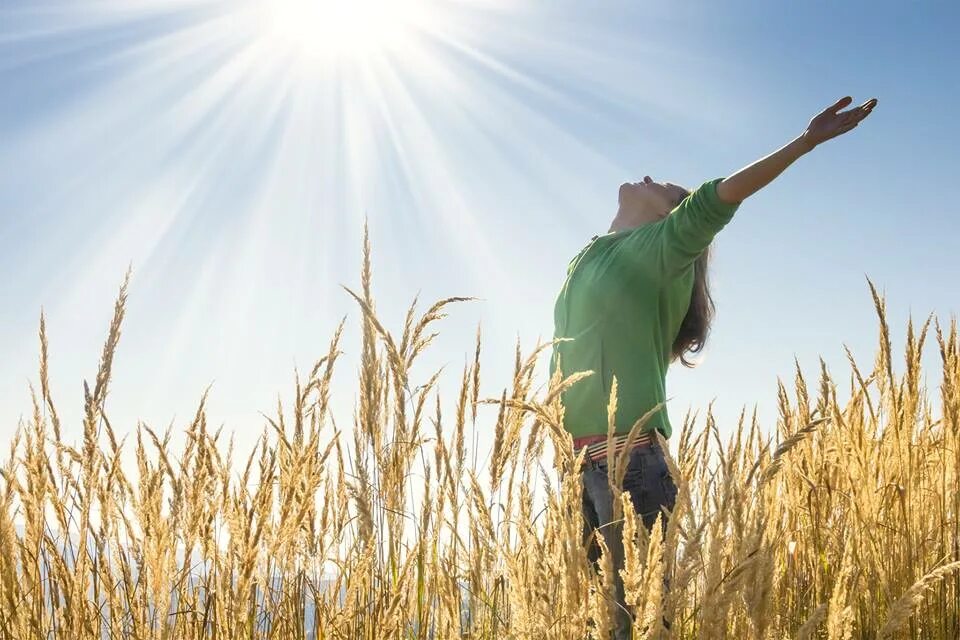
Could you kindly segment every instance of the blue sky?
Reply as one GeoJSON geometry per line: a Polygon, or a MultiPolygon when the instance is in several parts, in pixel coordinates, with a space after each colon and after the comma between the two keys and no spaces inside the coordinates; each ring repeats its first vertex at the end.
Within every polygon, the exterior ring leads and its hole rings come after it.
{"type": "MultiPolygon", "coordinates": [[[[391,45],[332,57],[312,49],[310,18],[295,21],[307,34],[279,36],[235,9],[243,3],[204,0],[61,2],[6,0],[0,7],[0,367],[0,433],[8,437],[29,409],[28,380],[36,380],[38,315],[47,310],[54,391],[70,437],[79,438],[83,378],[93,379],[120,280],[130,262],[135,270],[108,410],[117,428],[183,426],[211,381],[211,422],[237,430],[240,445],[252,443],[280,394],[289,401],[295,365],[303,370],[324,353],[340,318],[348,317],[333,396],[338,426],[349,426],[356,396],[360,311],[341,284],[359,292],[363,217],[370,222],[377,310],[388,327],[399,333],[406,307],[419,292],[421,312],[442,296],[475,296],[482,299],[454,306],[416,369],[420,382],[444,365],[441,392],[451,415],[460,373],[472,353],[477,324],[483,327],[482,395],[495,398],[509,382],[517,337],[525,354],[552,335],[552,310],[568,261],[594,234],[605,233],[616,210],[618,184],[649,176],[690,186],[733,172],[799,135],[816,112],[844,95],[880,101],[873,114],[853,132],[822,145],[745,203],[717,239],[711,278],[718,314],[700,367],[672,369],[667,382],[670,416],[677,426],[687,408],[714,405],[722,432],[732,433],[741,406],[756,407],[767,429],[774,425],[777,376],[792,380],[794,357],[814,380],[822,357],[844,390],[848,375],[843,343],[867,369],[875,354],[877,323],[865,277],[871,278],[887,297],[896,350],[902,346],[907,317],[937,313],[944,324],[960,309],[960,267],[955,256],[960,218],[953,192],[957,162],[956,3],[828,2],[426,2],[422,21],[393,31],[391,45]]],[[[488,443],[495,415],[491,407],[478,426],[481,447],[488,443]]],[[[936,392],[938,362],[930,339],[928,382],[936,392]]]]}

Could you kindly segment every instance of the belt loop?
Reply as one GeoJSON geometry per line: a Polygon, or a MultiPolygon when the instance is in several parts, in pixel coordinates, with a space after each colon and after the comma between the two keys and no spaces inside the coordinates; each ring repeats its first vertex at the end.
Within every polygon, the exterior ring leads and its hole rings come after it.
{"type": "MultiPolygon", "coordinates": [[[[590,470],[594,470],[598,468],[600,460],[596,460],[591,457],[588,451],[584,457],[582,469],[590,470]]],[[[581,452],[578,450],[574,452],[574,456],[578,455],[581,452]]]]}

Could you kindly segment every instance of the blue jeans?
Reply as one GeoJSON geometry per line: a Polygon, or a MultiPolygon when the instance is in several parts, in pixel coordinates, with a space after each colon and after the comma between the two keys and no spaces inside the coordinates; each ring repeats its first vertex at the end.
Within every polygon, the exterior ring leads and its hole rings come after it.
{"type": "MultiPolygon", "coordinates": [[[[614,636],[616,640],[625,640],[631,637],[632,612],[628,611],[624,599],[623,583],[618,571],[623,568],[624,558],[622,535],[622,520],[613,523],[613,500],[608,483],[608,468],[606,459],[595,462],[587,461],[582,473],[583,493],[584,541],[596,530],[602,535],[611,553],[615,572],[616,600],[619,605],[614,636]]],[[[677,495],[677,488],[666,464],[662,450],[657,442],[650,445],[637,447],[631,451],[623,480],[623,491],[629,494],[635,512],[639,515],[648,531],[651,531],[661,507],[673,510],[677,495]]],[[[592,538],[588,550],[588,556],[595,568],[599,567],[600,547],[592,538]]],[[[668,579],[664,577],[664,588],[669,588],[668,579]]],[[[666,529],[666,513],[662,525],[666,529]]]]}

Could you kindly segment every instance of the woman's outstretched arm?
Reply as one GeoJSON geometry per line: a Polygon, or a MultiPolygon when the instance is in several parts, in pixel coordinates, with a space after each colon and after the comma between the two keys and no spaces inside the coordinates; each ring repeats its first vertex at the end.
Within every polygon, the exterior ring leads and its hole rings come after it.
{"type": "Polygon", "coordinates": [[[720,200],[726,203],[739,203],[768,184],[798,158],[807,153],[823,142],[853,129],[869,114],[878,102],[874,97],[856,108],[841,113],[838,111],[852,102],[852,98],[848,96],[829,106],[813,118],[803,133],[776,151],[738,171],[717,184],[717,194],[720,200]]]}

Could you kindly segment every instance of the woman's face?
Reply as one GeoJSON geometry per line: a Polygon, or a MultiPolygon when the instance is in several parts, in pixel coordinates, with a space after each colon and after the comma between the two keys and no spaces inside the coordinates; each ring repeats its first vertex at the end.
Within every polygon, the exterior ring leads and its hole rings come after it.
{"type": "Polygon", "coordinates": [[[643,181],[635,183],[625,183],[620,186],[619,201],[621,210],[629,213],[640,221],[655,221],[666,217],[672,209],[676,207],[688,193],[686,189],[678,185],[668,182],[659,183],[654,181],[648,176],[644,176],[643,181]]]}

